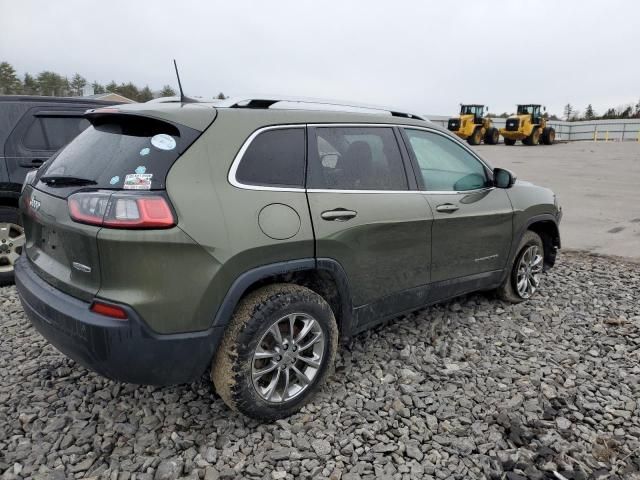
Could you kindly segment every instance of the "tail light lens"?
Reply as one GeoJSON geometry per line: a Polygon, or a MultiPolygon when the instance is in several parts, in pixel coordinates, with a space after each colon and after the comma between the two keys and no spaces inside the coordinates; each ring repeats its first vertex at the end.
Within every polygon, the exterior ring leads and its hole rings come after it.
{"type": "Polygon", "coordinates": [[[121,320],[126,320],[128,316],[127,312],[122,308],[118,306],[102,302],[96,300],[91,304],[90,309],[92,312],[113,318],[121,320]]]}
{"type": "Polygon", "coordinates": [[[139,228],[169,228],[176,224],[173,213],[168,201],[164,196],[156,194],[99,192],[81,192],[71,195],[68,199],[68,207],[71,218],[76,222],[112,228],[134,229],[139,228]]]}

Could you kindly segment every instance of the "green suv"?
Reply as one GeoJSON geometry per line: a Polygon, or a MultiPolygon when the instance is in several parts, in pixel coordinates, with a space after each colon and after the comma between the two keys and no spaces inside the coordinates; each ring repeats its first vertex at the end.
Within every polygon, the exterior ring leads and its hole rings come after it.
{"type": "Polygon", "coordinates": [[[449,132],[408,113],[266,99],[204,103],[160,102],[94,109],[85,114],[91,126],[26,180],[20,201],[27,243],[16,265],[16,284],[24,309],[34,326],[61,352],[105,376],[125,382],[166,385],[192,381],[209,369],[217,391],[231,408],[260,419],[284,418],[301,408],[321,386],[332,367],[339,341],[388,319],[469,292],[495,289],[502,298],[515,303],[529,298],[538,290],[543,270],[553,265],[560,242],[558,227],[561,213],[552,191],[517,180],[508,170],[494,169],[449,132]]]}

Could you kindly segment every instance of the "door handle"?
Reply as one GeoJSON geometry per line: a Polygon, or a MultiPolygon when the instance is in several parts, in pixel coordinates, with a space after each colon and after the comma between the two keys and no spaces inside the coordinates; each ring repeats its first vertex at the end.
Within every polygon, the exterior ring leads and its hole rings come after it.
{"type": "Polygon", "coordinates": [[[21,167],[32,168],[38,168],[43,164],[45,160],[43,159],[33,159],[30,161],[19,162],[21,167]]]}
{"type": "Polygon", "coordinates": [[[439,212],[448,213],[452,213],[458,210],[460,208],[459,207],[453,204],[449,203],[445,203],[437,206],[436,209],[439,212]]]}
{"type": "Polygon", "coordinates": [[[336,208],[336,209],[324,211],[321,214],[321,218],[328,221],[346,221],[355,217],[356,217],[357,213],[356,211],[349,210],[341,208],[336,208]]]}

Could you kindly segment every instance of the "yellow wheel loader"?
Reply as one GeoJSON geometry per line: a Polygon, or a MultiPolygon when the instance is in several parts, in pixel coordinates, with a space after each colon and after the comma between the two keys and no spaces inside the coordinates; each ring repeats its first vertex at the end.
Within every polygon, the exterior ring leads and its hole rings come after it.
{"type": "Polygon", "coordinates": [[[465,105],[461,103],[460,116],[448,119],[448,129],[472,145],[477,145],[484,141],[484,143],[494,145],[498,143],[499,139],[499,132],[497,128],[493,127],[491,119],[484,116],[485,110],[489,109],[483,105],[471,104],[465,105]]]}
{"type": "MultiPolygon", "coordinates": [[[[541,113],[541,105],[533,104],[517,105],[517,115],[507,118],[505,128],[500,128],[500,133],[504,139],[505,145],[514,145],[518,139],[525,145],[537,145],[542,142],[546,145],[550,145],[554,143],[555,139],[555,130],[547,125],[547,121],[541,113]]],[[[546,111],[545,107],[542,108],[546,111]]]]}

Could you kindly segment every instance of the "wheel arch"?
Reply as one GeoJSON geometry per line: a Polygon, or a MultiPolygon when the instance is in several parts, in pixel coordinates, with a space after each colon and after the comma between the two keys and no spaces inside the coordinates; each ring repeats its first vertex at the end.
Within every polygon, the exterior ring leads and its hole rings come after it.
{"type": "Polygon", "coordinates": [[[353,323],[353,311],[348,280],[343,268],[336,260],[327,258],[305,258],[301,259],[275,263],[254,268],[240,275],[232,284],[219,307],[213,322],[213,327],[226,327],[230,320],[240,300],[249,293],[264,286],[275,283],[291,283],[307,287],[325,299],[330,306],[335,316],[341,338],[348,338],[351,334],[353,323]]]}
{"type": "Polygon", "coordinates": [[[543,242],[544,250],[544,262],[546,267],[552,267],[555,263],[557,251],[561,246],[559,230],[557,223],[552,216],[551,219],[543,218],[535,220],[533,218],[527,226],[527,229],[536,233],[540,236],[543,242]]]}

